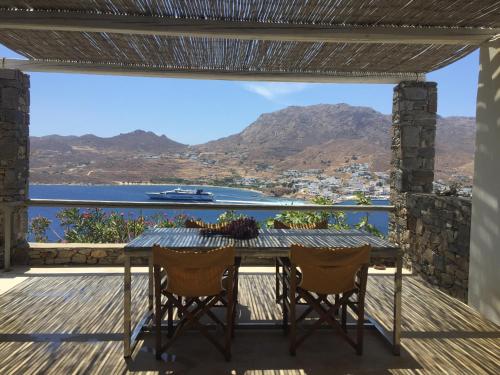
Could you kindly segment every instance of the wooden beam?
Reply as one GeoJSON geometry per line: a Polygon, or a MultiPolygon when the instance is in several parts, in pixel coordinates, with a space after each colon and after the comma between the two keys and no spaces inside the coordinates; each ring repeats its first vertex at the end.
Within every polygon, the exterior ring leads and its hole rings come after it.
{"type": "Polygon", "coordinates": [[[99,14],[77,12],[27,11],[0,11],[0,29],[31,30],[46,30],[84,32],[98,32],[147,35],[182,36],[259,40],[311,42],[366,43],[430,44],[479,45],[500,33],[500,29],[468,28],[392,26],[337,26],[314,24],[283,24],[259,22],[199,20],[162,17],[99,14]]]}
{"type": "Polygon", "coordinates": [[[425,81],[425,73],[402,73],[352,72],[338,72],[329,74],[311,73],[278,72],[250,71],[197,70],[189,69],[184,70],[166,69],[144,66],[95,63],[89,63],[9,59],[5,58],[0,61],[0,68],[5,69],[16,69],[27,72],[44,72],[128,76],[191,79],[216,80],[257,81],[282,82],[332,83],[377,83],[394,84],[408,80],[425,81]]]}

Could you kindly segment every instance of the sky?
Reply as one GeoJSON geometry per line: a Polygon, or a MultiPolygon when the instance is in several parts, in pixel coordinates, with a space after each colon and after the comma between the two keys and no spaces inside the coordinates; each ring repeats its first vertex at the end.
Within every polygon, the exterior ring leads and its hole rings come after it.
{"type": "MultiPolygon", "coordinates": [[[[92,134],[107,137],[140,129],[154,132],[185,144],[198,144],[239,132],[255,120],[260,114],[275,111],[292,105],[299,106],[344,103],[359,106],[367,106],[386,114],[391,113],[393,85],[371,84],[328,84],[276,83],[150,78],[50,73],[31,73],[31,93],[30,134],[36,136],[53,134],[66,135],[92,134]]],[[[478,51],[453,64],[427,75],[427,80],[438,82],[438,113],[443,116],[475,116],[476,96],[478,73],[478,51]]],[[[22,58],[6,48],[0,44],[0,57],[13,58],[22,58]]]]}

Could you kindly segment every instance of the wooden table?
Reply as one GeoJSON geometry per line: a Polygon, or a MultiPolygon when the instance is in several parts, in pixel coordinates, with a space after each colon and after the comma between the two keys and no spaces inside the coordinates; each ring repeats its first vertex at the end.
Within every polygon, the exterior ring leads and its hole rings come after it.
{"type": "Polygon", "coordinates": [[[206,250],[229,245],[234,246],[238,257],[254,257],[265,258],[288,257],[290,244],[296,243],[311,247],[355,247],[369,243],[373,248],[371,256],[373,262],[384,260],[393,260],[396,266],[394,281],[393,327],[392,332],[388,332],[377,322],[372,317],[368,316],[371,325],[378,330],[390,344],[395,355],[400,355],[401,305],[402,277],[402,261],[400,249],[388,241],[359,230],[301,230],[261,229],[259,237],[248,240],[236,240],[231,238],[219,236],[206,237],[199,235],[199,229],[177,228],[158,228],[148,230],[125,246],[124,255],[124,356],[129,357],[137,343],[137,339],[144,326],[152,322],[153,310],[153,280],[152,247],[156,245],[178,250],[206,250]],[[149,261],[149,298],[148,311],[133,330],[131,324],[131,265],[133,257],[147,257],[149,261]]]}

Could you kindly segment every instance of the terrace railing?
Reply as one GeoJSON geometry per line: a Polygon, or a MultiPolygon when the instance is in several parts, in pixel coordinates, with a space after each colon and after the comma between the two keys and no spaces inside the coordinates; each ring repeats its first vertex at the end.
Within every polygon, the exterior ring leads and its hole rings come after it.
{"type": "Polygon", "coordinates": [[[147,209],[165,210],[169,209],[182,210],[209,210],[262,211],[312,211],[333,212],[337,211],[352,212],[390,212],[394,210],[394,205],[328,205],[306,204],[297,205],[273,204],[262,203],[260,204],[237,203],[197,202],[146,202],[124,201],[80,200],[52,199],[29,199],[22,202],[0,202],[0,208],[3,212],[4,253],[4,270],[9,269],[11,264],[12,234],[13,213],[16,209],[33,207],[82,208],[112,208],[147,209]]]}

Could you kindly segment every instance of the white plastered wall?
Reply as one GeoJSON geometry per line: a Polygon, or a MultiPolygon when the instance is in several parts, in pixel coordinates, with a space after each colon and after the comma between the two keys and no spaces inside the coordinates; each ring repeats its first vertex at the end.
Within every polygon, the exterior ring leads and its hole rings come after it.
{"type": "Polygon", "coordinates": [[[468,303],[484,316],[495,323],[500,324],[500,38],[481,47],[480,52],[480,69],[477,102],[477,121],[474,186],[473,190],[470,257],[468,303]]]}

